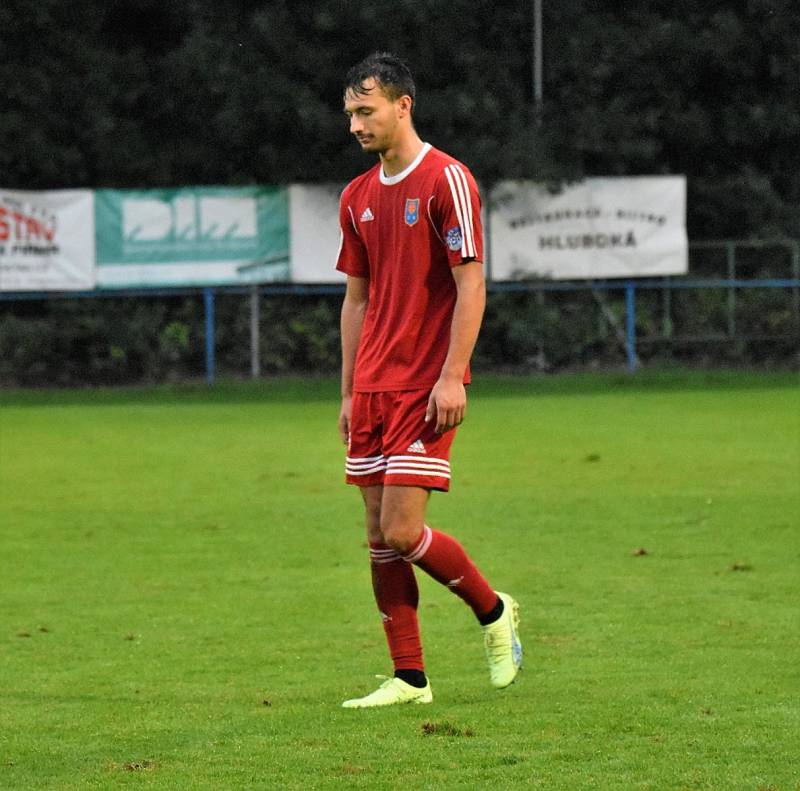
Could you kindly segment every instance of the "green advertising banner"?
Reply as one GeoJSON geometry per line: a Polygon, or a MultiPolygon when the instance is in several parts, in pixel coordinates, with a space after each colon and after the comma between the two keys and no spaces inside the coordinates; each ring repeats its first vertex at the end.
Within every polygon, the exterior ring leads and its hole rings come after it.
{"type": "Polygon", "coordinates": [[[97,190],[95,198],[95,218],[98,286],[102,288],[161,287],[184,285],[231,285],[290,280],[288,189],[281,187],[196,187],[155,190],[97,190]]]}

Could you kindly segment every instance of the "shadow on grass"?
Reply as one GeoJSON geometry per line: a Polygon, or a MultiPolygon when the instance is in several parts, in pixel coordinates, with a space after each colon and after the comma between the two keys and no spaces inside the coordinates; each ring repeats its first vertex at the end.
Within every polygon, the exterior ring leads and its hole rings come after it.
{"type": "MultiPolygon", "coordinates": [[[[339,397],[339,382],[334,377],[269,377],[258,381],[239,381],[223,380],[212,386],[201,382],[148,386],[69,389],[20,389],[0,390],[0,406],[26,407],[83,405],[108,406],[131,404],[181,404],[292,403],[337,401],[339,397]]],[[[634,392],[704,391],[719,390],[797,389],[800,394],[800,374],[788,371],[768,372],[729,370],[696,371],[676,369],[672,370],[645,370],[634,373],[588,373],[514,376],[475,372],[470,397],[512,397],[546,395],[583,395],[634,392]]]]}

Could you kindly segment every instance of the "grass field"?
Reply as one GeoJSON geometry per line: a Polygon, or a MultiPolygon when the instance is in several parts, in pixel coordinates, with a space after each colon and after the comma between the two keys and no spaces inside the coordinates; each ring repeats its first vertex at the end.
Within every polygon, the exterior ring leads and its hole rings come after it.
{"type": "Polygon", "coordinates": [[[368,711],[342,710],[342,699],[372,690],[375,674],[390,671],[371,588],[357,492],[343,485],[342,449],[336,436],[337,384],[318,380],[171,389],[0,394],[0,603],[0,789],[454,789],[694,789],[794,791],[800,787],[800,393],[794,374],[642,374],[635,377],[583,376],[546,379],[481,379],[472,389],[469,416],[453,449],[453,491],[433,497],[430,523],[459,537],[494,584],[521,601],[527,665],[518,683],[500,693],[489,687],[478,629],[461,601],[423,577],[420,615],[435,699],[433,705],[368,711]]]}

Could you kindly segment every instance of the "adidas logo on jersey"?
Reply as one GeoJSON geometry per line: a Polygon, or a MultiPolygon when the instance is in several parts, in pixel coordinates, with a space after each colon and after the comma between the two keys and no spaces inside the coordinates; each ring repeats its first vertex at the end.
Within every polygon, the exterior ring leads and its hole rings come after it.
{"type": "Polygon", "coordinates": [[[361,222],[365,222],[374,220],[374,216],[369,207],[367,207],[362,214],[360,218],[361,222]]]}
{"type": "Polygon", "coordinates": [[[425,447],[421,440],[418,439],[407,448],[407,452],[418,453],[426,453],[425,447]]]}

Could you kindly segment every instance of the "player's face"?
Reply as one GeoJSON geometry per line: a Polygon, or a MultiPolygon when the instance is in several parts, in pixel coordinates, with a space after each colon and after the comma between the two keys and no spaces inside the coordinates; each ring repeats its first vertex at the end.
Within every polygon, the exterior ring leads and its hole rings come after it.
{"type": "Polygon", "coordinates": [[[373,79],[369,78],[362,84],[368,93],[356,94],[348,90],[345,95],[344,109],[350,120],[350,132],[354,135],[364,151],[381,154],[390,149],[395,143],[399,120],[403,116],[402,99],[394,101],[387,97],[373,79]]]}

